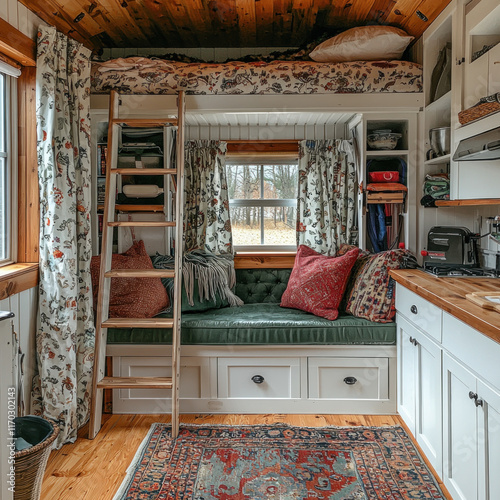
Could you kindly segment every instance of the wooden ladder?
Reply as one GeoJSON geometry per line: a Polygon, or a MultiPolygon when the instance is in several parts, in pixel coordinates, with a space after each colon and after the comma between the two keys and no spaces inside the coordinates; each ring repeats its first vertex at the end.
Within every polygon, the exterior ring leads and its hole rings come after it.
{"type": "Polygon", "coordinates": [[[183,90],[179,93],[177,118],[157,119],[119,118],[120,96],[116,91],[112,91],[110,97],[108,136],[108,153],[106,175],[106,187],[99,282],[99,292],[97,305],[94,368],[91,392],[91,410],[89,428],[89,439],[93,439],[98,433],[101,427],[103,399],[103,389],[171,389],[172,436],[177,438],[179,427],[180,335],[183,232],[183,206],[182,194],[184,190],[184,126],[185,98],[183,90]],[[172,328],[172,377],[116,377],[104,376],[106,352],[107,328],[172,328]],[[175,271],[155,269],[142,270],[138,269],[112,269],[113,229],[119,227],[156,227],[175,228],[175,271]],[[176,175],[175,204],[175,221],[116,221],[116,200],[117,178],[122,175],[164,175],[164,188],[170,186],[171,176],[176,175]],[[173,318],[109,318],[110,281],[114,277],[142,278],[147,277],[174,278],[174,291],[173,318]],[[167,126],[177,126],[176,147],[176,168],[118,168],[118,151],[121,135],[121,129],[124,125],[139,128],[163,128],[167,126]]]}

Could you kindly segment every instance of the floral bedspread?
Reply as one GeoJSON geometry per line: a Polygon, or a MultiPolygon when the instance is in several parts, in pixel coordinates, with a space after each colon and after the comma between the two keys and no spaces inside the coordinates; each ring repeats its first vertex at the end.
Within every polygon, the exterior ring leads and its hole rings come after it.
{"type": "Polygon", "coordinates": [[[174,94],[183,89],[189,94],[308,94],[347,93],[409,93],[422,92],[422,69],[419,64],[405,61],[362,61],[342,63],[321,63],[305,61],[243,62],[209,63],[183,63],[139,57],[122,58],[93,64],[92,73],[92,92],[98,94],[107,93],[114,88],[122,93],[147,94],[174,94]]]}

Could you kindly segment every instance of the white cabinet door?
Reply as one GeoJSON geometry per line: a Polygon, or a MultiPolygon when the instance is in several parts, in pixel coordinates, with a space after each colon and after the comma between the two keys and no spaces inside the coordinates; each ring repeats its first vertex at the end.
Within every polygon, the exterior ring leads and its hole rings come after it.
{"type": "Polygon", "coordinates": [[[443,383],[444,405],[444,447],[443,480],[454,500],[476,500],[478,496],[477,488],[478,482],[478,464],[477,415],[476,407],[471,395],[476,394],[476,377],[445,353],[443,363],[444,378],[443,383]]]}
{"type": "Polygon", "coordinates": [[[397,359],[397,371],[398,373],[397,386],[398,412],[414,436],[416,435],[416,400],[417,360],[417,351],[413,342],[415,330],[411,325],[398,314],[397,321],[397,329],[398,333],[397,340],[397,348],[398,352],[397,359]]]}
{"type": "Polygon", "coordinates": [[[500,499],[500,394],[482,382],[478,380],[477,385],[477,389],[478,401],[483,403],[478,408],[479,415],[478,422],[479,427],[478,431],[479,457],[478,455],[479,485],[479,499],[492,500],[500,499]]]}
{"type": "Polygon", "coordinates": [[[442,385],[441,381],[442,373],[441,348],[424,335],[416,334],[417,343],[417,393],[416,438],[423,451],[440,477],[442,474],[442,385]]]}

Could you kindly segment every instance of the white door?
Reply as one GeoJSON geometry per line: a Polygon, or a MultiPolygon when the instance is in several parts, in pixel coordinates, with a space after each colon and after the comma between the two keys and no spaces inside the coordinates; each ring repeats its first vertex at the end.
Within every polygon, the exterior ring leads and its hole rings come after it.
{"type": "Polygon", "coordinates": [[[478,380],[478,398],[482,401],[482,405],[478,406],[479,432],[479,499],[492,500],[500,499],[500,394],[482,382],[478,380]]]}
{"type": "Polygon", "coordinates": [[[443,481],[454,500],[476,500],[478,496],[477,488],[478,484],[478,462],[477,413],[474,400],[471,396],[476,394],[476,377],[445,353],[443,361],[444,429],[444,446],[443,481]]]}
{"type": "Polygon", "coordinates": [[[397,359],[398,376],[397,383],[398,412],[414,436],[416,436],[416,392],[417,370],[417,349],[414,341],[417,331],[414,327],[409,324],[405,319],[398,315],[397,320],[397,328],[398,332],[397,345],[398,354],[397,359]]]}
{"type": "Polygon", "coordinates": [[[416,338],[418,343],[417,348],[417,374],[418,378],[417,385],[417,395],[416,436],[417,441],[440,477],[442,474],[442,376],[441,349],[423,334],[418,334],[416,338]]]}

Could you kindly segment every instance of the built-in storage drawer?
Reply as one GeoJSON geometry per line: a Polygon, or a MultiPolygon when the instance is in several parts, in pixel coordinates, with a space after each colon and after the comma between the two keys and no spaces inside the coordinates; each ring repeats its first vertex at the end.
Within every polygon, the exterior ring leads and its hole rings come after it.
{"type": "Polygon", "coordinates": [[[409,321],[440,343],[442,339],[442,310],[438,307],[411,291],[401,285],[397,284],[396,293],[396,310],[409,321]]]}
{"type": "Polygon", "coordinates": [[[326,399],[359,400],[367,399],[374,400],[387,399],[389,392],[389,358],[354,358],[314,357],[308,359],[308,398],[313,399],[326,399]]]}
{"type": "Polygon", "coordinates": [[[443,347],[447,349],[450,353],[498,390],[500,389],[500,344],[489,338],[469,325],[458,319],[448,313],[443,312],[443,347]]]}
{"type": "Polygon", "coordinates": [[[300,390],[300,358],[218,358],[218,399],[254,398],[258,399],[267,398],[273,399],[280,398],[288,399],[301,397],[300,390]]]}
{"type": "MultiPolygon", "coordinates": [[[[144,413],[156,413],[170,411],[171,401],[171,391],[158,389],[122,389],[113,391],[113,413],[136,413],[138,408],[144,413]]],[[[209,398],[209,384],[210,379],[209,368],[209,360],[205,358],[181,357],[180,396],[183,400],[196,400],[200,398],[209,398]]],[[[114,358],[114,375],[122,377],[171,377],[171,357],[163,357],[125,356],[114,358]]]]}

